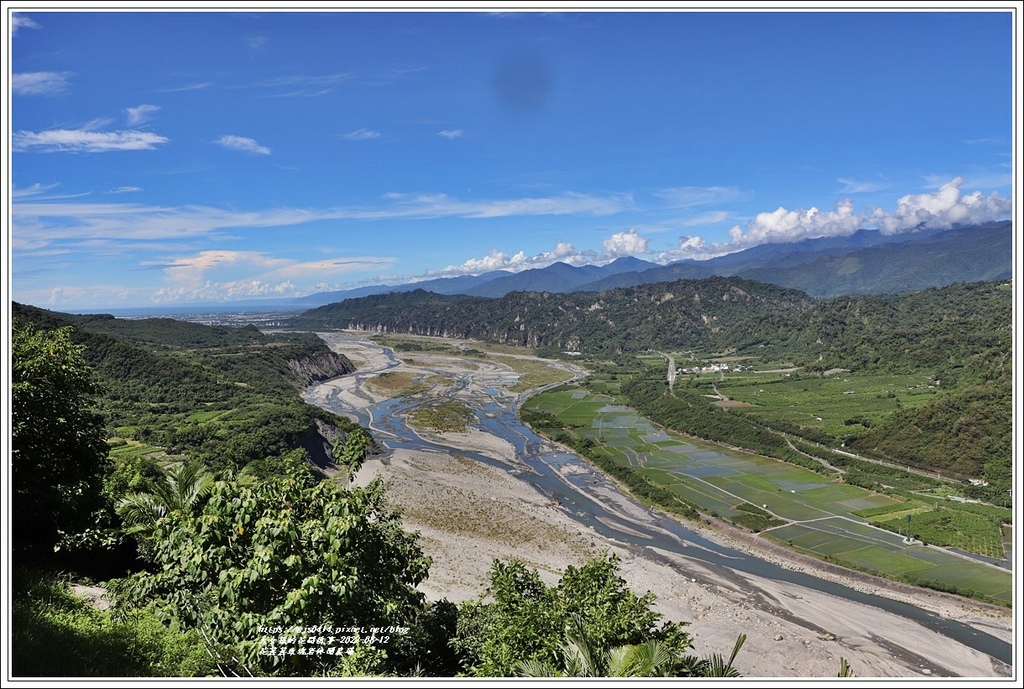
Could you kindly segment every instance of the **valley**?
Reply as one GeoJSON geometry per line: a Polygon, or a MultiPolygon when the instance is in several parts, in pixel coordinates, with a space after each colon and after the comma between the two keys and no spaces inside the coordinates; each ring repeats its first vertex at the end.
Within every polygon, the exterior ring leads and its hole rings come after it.
{"type": "MultiPolygon", "coordinates": [[[[615,483],[570,453],[518,425],[514,409],[539,390],[515,391],[522,373],[509,364],[515,360],[480,343],[417,338],[388,338],[391,349],[356,333],[321,333],[330,346],[355,362],[357,373],[314,386],[306,393],[309,402],[367,425],[389,450],[367,461],[357,481],[380,475],[387,481],[389,498],[401,509],[410,528],[418,531],[433,561],[430,578],[423,585],[429,597],[462,600],[482,594],[492,559],[520,558],[552,580],[566,567],[606,549],[623,554],[624,576],[632,587],[657,593],[659,609],[672,619],[690,620],[698,646],[721,647],[744,626],[748,629],[748,644],[737,661],[747,676],[826,675],[841,655],[851,661],[861,676],[959,675],[963,669],[948,667],[950,656],[969,664],[979,676],[999,676],[1006,671],[998,657],[1008,649],[1009,611],[855,572],[780,548],[775,541],[741,531],[716,518],[681,524],[624,495],[615,483]],[[414,408],[442,399],[460,401],[477,415],[462,432],[439,432],[406,423],[414,408]],[[382,374],[422,383],[397,399],[371,382],[382,374]],[[990,639],[987,651],[976,649],[977,638],[990,639]]],[[[565,362],[552,362],[552,377],[567,381],[583,379],[583,370],[565,362]]],[[[521,355],[517,359],[536,371],[539,360],[521,355]]]]}

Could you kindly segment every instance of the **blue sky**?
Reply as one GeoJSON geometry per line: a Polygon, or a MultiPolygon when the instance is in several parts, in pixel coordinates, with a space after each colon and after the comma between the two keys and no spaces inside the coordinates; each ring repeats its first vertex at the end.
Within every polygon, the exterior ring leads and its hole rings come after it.
{"type": "Polygon", "coordinates": [[[988,4],[1003,11],[630,12],[264,11],[69,11],[9,2],[7,126],[10,295],[15,301],[63,311],[296,296],[365,285],[566,263],[603,263],[627,254],[659,263],[718,255],[762,243],[850,233],[863,226],[894,232],[1011,218],[1014,114],[1014,3],[988,4]]]}

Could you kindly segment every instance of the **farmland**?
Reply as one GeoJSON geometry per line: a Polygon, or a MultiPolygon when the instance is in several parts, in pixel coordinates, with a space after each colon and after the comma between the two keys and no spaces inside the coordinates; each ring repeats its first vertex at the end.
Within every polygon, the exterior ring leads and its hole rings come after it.
{"type": "MultiPolygon", "coordinates": [[[[844,566],[911,583],[1009,604],[1012,592],[1010,572],[951,551],[955,550],[1003,559],[1000,523],[1010,520],[1010,510],[948,500],[943,493],[914,495],[900,492],[881,493],[845,483],[839,471],[821,472],[696,439],[658,426],[623,404],[617,396],[605,392],[618,386],[605,376],[594,376],[585,387],[567,386],[538,395],[524,405],[524,418],[535,418],[534,426],[555,439],[634,472],[677,499],[707,514],[717,516],[799,551],[844,566]],[[913,539],[907,540],[906,512],[913,511],[913,539]]],[[[911,378],[881,381],[873,376],[863,380],[836,380],[833,389],[855,389],[877,401],[876,391],[886,389],[906,390],[918,384],[911,378]]],[[[782,379],[775,391],[775,409],[782,410],[782,390],[809,403],[813,396],[810,387],[782,379]]],[[[718,387],[747,394],[768,384],[760,381],[726,386],[719,380],[718,387]]],[[[891,399],[884,395],[880,403],[872,402],[857,413],[866,413],[891,399]]],[[[838,410],[828,415],[833,420],[843,415],[838,410]]]]}

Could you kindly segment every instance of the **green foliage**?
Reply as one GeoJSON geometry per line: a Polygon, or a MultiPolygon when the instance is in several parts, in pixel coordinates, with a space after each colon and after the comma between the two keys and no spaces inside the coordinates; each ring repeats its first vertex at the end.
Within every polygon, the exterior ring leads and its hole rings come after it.
{"type": "MultiPolygon", "coordinates": [[[[655,640],[650,640],[643,643],[603,648],[595,640],[590,630],[579,615],[572,615],[565,634],[565,639],[556,653],[556,663],[533,659],[520,661],[516,668],[518,675],[529,677],[650,677],[739,676],[731,666],[732,658],[727,666],[717,656],[701,661],[691,656],[681,655],[668,644],[655,640]]],[[[737,651],[742,642],[737,642],[737,651]]]]}
{"type": "Polygon", "coordinates": [[[575,617],[585,626],[588,639],[600,649],[657,640],[674,654],[682,654],[693,645],[682,623],[659,623],[661,615],[652,609],[654,595],[635,596],[618,574],[618,556],[607,555],[578,568],[569,566],[556,586],[548,587],[536,572],[518,560],[505,563],[496,561],[492,564],[490,598],[467,602],[460,609],[456,635],[451,645],[461,654],[467,674],[478,676],[512,676],[522,660],[556,664],[563,643],[566,626],[575,617]]]}
{"type": "Polygon", "coordinates": [[[13,304],[17,317],[47,330],[74,325],[71,337],[104,389],[98,405],[108,424],[108,434],[146,443],[206,464],[213,469],[241,469],[248,463],[285,454],[299,447],[316,447],[310,440],[319,422],[345,431],[355,426],[350,421],[304,403],[298,392],[310,383],[354,370],[347,358],[331,351],[323,341],[311,333],[262,334],[256,327],[207,326],[168,319],[125,320],[104,316],[73,316],[13,304]]]}
{"type": "Polygon", "coordinates": [[[12,449],[11,458],[12,546],[19,554],[41,559],[53,554],[63,535],[81,533],[91,526],[94,513],[102,507],[101,493],[104,475],[110,470],[102,418],[91,409],[91,402],[98,389],[94,376],[84,360],[82,347],[72,343],[72,328],[44,331],[17,318],[12,331],[11,411],[12,449]]]}
{"type": "Polygon", "coordinates": [[[196,513],[199,509],[214,485],[214,477],[200,465],[195,463],[175,465],[163,471],[161,476],[152,482],[151,491],[129,493],[122,497],[117,505],[117,513],[122,519],[127,534],[137,534],[146,539],[151,538],[158,521],[172,513],[196,513]]]}
{"type": "Polygon", "coordinates": [[[19,572],[13,593],[10,622],[11,656],[11,672],[16,677],[202,677],[216,674],[216,668],[198,633],[165,626],[151,610],[141,609],[122,615],[90,608],[70,591],[66,581],[50,576],[19,572]]]}
{"type": "Polygon", "coordinates": [[[782,435],[764,427],[754,419],[728,412],[713,406],[705,397],[680,391],[673,395],[662,381],[648,377],[638,377],[623,385],[622,390],[630,405],[655,422],[669,428],[678,429],[698,438],[739,446],[766,456],[789,460],[796,459],[796,463],[807,464],[806,460],[791,449],[782,435]]]}
{"type": "MultiPolygon", "coordinates": [[[[132,608],[151,602],[166,619],[176,619],[185,628],[199,629],[219,646],[228,647],[246,669],[281,675],[310,676],[346,671],[339,656],[288,656],[261,654],[268,641],[260,627],[288,629],[316,625],[379,627],[409,624],[422,604],[422,594],[415,588],[426,576],[429,563],[412,536],[403,530],[398,515],[385,507],[382,483],[375,482],[364,488],[345,489],[327,480],[310,487],[294,477],[254,482],[217,480],[199,511],[171,511],[156,521],[146,551],[154,571],[137,573],[117,583],[118,601],[132,608]]],[[[367,650],[372,658],[384,657],[367,650]]]]}
{"type": "Polygon", "coordinates": [[[764,510],[750,503],[744,502],[734,506],[734,508],[742,513],[728,519],[737,525],[756,533],[786,523],[782,520],[776,518],[764,510]]]}
{"type": "Polygon", "coordinates": [[[160,465],[153,459],[146,455],[138,455],[118,452],[111,455],[113,466],[111,473],[106,476],[103,487],[103,495],[109,503],[115,504],[128,493],[149,491],[153,486],[153,481],[159,478],[161,474],[160,465]]]}
{"type": "Polygon", "coordinates": [[[1002,502],[1009,506],[1008,493],[1012,478],[1009,462],[991,459],[1012,457],[1012,388],[1008,379],[998,384],[967,387],[947,394],[924,407],[900,411],[860,434],[848,445],[854,449],[887,458],[896,458],[903,463],[939,471],[946,475],[967,478],[983,478],[994,484],[993,497],[1003,494],[1002,502]]]}
{"type": "Polygon", "coordinates": [[[335,462],[345,470],[350,480],[361,467],[366,456],[373,443],[372,436],[362,428],[356,428],[349,432],[342,442],[336,443],[333,449],[333,455],[335,462]]]}

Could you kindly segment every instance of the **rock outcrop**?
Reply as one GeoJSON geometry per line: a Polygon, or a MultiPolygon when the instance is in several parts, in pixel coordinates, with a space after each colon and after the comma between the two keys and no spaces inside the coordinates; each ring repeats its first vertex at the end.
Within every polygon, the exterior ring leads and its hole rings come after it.
{"type": "Polygon", "coordinates": [[[304,387],[354,372],[355,368],[351,361],[344,355],[336,352],[329,352],[315,356],[291,360],[287,363],[304,387]]]}

